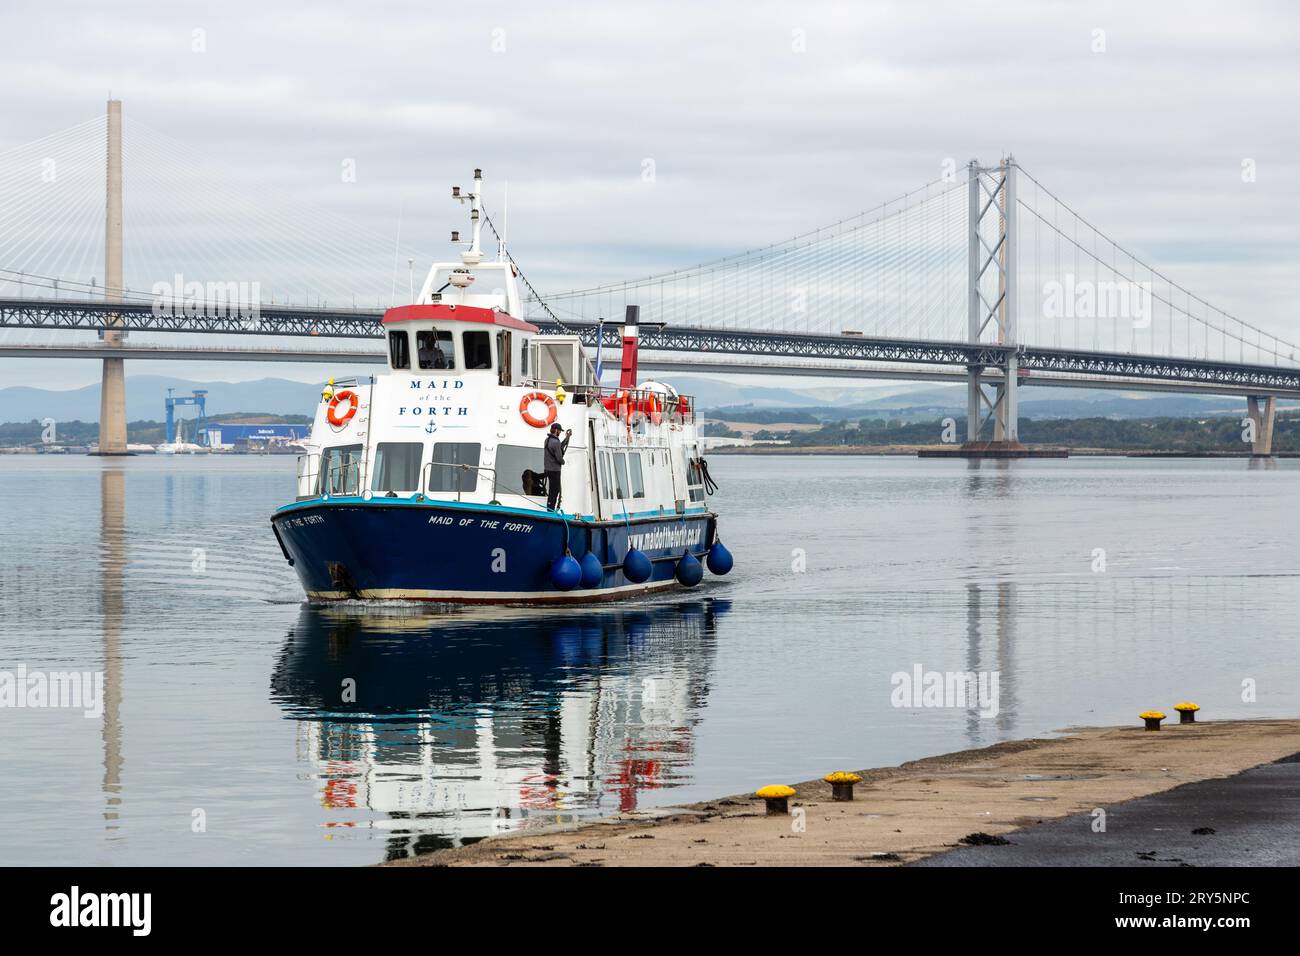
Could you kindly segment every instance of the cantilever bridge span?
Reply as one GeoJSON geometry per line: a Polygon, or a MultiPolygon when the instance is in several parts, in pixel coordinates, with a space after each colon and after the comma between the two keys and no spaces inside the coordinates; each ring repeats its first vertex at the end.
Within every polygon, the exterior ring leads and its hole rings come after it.
{"type": "MultiPolygon", "coordinates": [[[[1137,388],[1152,383],[1204,392],[1226,387],[1234,394],[1265,394],[1300,397],[1300,366],[1271,365],[995,343],[975,343],[662,325],[641,329],[641,347],[664,366],[683,354],[725,357],[728,372],[817,375],[823,367],[839,376],[858,370],[868,378],[879,363],[965,370],[972,366],[998,370],[1014,355],[1021,383],[1050,374],[1052,384],[1137,388]]],[[[265,360],[279,356],[292,361],[358,361],[382,359],[380,312],[263,305],[254,318],[222,317],[160,311],[145,303],[109,303],[78,300],[0,299],[0,327],[101,333],[107,328],[136,333],[196,333],[252,337],[240,346],[202,346],[156,343],[120,347],[127,356],[137,351],[139,357],[265,360]],[[282,336],[331,344],[322,348],[283,344],[282,336]],[[277,339],[272,345],[255,345],[255,341],[277,339]],[[350,341],[345,349],[333,343],[350,341]],[[361,342],[376,343],[369,350],[361,342]]],[[[588,348],[619,349],[621,341],[618,325],[534,319],[545,332],[577,334],[588,348]]],[[[65,356],[95,356],[109,351],[108,345],[0,345],[0,354],[27,355],[43,350],[65,356]]],[[[724,365],[706,360],[698,366],[724,365]]]]}

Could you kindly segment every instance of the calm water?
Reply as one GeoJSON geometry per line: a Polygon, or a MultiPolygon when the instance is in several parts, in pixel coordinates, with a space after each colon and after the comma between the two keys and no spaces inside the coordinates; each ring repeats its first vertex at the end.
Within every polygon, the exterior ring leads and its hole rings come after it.
{"type": "Polygon", "coordinates": [[[668,804],[1032,735],[1074,724],[1132,723],[1139,710],[1194,698],[1211,717],[1300,715],[1299,462],[1080,460],[974,464],[916,459],[715,457],[723,535],[738,560],[732,576],[682,596],[593,611],[308,609],[271,535],[266,516],[293,491],[293,458],[1,458],[0,671],[103,673],[103,715],[66,708],[0,708],[0,863],[366,863],[563,818],[668,804]],[[891,675],[914,669],[998,673],[997,716],[970,707],[894,708],[891,675]],[[1255,702],[1243,701],[1243,681],[1255,681],[1255,702]]]}

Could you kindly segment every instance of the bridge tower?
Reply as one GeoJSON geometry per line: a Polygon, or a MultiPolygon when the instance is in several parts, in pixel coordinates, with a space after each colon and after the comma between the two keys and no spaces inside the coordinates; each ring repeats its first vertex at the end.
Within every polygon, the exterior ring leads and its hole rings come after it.
{"type": "Polygon", "coordinates": [[[1254,457],[1270,458],[1273,454],[1273,440],[1276,412],[1276,395],[1266,395],[1264,396],[1248,396],[1247,401],[1248,408],[1247,417],[1254,428],[1251,442],[1251,452],[1254,457]]]}
{"type": "Polygon", "coordinates": [[[1017,279],[1016,162],[1009,154],[996,167],[981,167],[975,159],[969,162],[968,227],[968,341],[973,345],[989,345],[990,362],[968,365],[967,436],[962,451],[969,456],[1022,457],[1029,453],[1018,437],[1018,370],[1016,298],[1017,279]],[[988,398],[981,378],[988,367],[998,368],[1002,377],[994,383],[993,398],[988,398]],[[983,429],[989,418],[993,420],[992,441],[981,440],[983,429]],[[994,340],[988,343],[984,336],[991,323],[994,328],[994,340]],[[996,276],[996,292],[992,287],[991,276],[996,276]]]}
{"type": "MultiPolygon", "coordinates": [[[[121,100],[109,100],[107,104],[107,152],[104,297],[107,302],[122,302],[123,285],[122,142],[121,100]]],[[[124,358],[103,358],[102,365],[98,455],[128,455],[125,401],[124,358]]],[[[121,347],[126,333],[118,328],[122,325],[122,317],[110,314],[105,317],[103,339],[105,347],[121,347]]]]}

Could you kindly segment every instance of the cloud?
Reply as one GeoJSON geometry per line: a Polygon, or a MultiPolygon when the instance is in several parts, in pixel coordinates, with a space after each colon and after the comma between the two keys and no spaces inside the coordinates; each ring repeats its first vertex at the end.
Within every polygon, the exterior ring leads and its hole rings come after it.
{"type": "Polygon", "coordinates": [[[293,9],[240,0],[194,9],[158,2],[118,5],[109,16],[100,3],[73,1],[52,18],[41,2],[9,3],[0,48],[0,81],[9,92],[0,151],[98,114],[110,89],[124,99],[127,115],[205,155],[233,182],[258,183],[288,207],[348,216],[376,234],[392,235],[400,215],[409,242],[441,254],[447,229],[463,227],[461,209],[445,202],[446,189],[483,165],[494,198],[509,180],[512,246],[536,283],[552,288],[656,271],[770,242],[849,215],[936,178],[944,160],[993,159],[1006,151],[1105,230],[1226,310],[1272,330],[1300,335],[1294,263],[1300,242],[1300,130],[1290,119],[1300,82],[1300,13],[1287,4],[1087,3],[659,3],[643,6],[598,3],[469,5],[398,3],[377,8],[331,0],[293,9]],[[352,190],[339,185],[338,164],[350,157],[360,172],[352,190]],[[640,181],[646,158],[657,164],[653,187],[640,181]],[[1257,180],[1243,184],[1241,162],[1256,163],[1257,180]]]}

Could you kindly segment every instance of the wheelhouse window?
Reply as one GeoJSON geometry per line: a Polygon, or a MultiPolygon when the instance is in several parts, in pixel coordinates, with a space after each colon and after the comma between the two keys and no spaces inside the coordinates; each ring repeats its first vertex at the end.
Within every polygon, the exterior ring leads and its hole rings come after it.
{"type": "Polygon", "coordinates": [[[321,468],[319,480],[319,490],[321,494],[342,495],[357,495],[360,490],[360,472],[362,457],[362,445],[337,446],[325,449],[321,455],[321,468]]]}
{"type": "Polygon", "coordinates": [[[496,480],[499,493],[541,497],[546,496],[546,485],[544,470],[543,450],[541,446],[523,446],[502,444],[497,446],[496,459],[496,480]]]}
{"type": "Polygon", "coordinates": [[[502,330],[497,333],[498,374],[498,383],[502,386],[508,386],[512,384],[512,352],[511,333],[507,330],[502,330]]]}
{"type": "Polygon", "coordinates": [[[410,369],[410,357],[409,340],[407,331],[389,331],[390,366],[394,369],[410,369]]]}
{"type": "Polygon", "coordinates": [[[376,493],[399,494],[410,494],[419,490],[420,469],[423,447],[421,442],[379,442],[376,447],[374,470],[371,489],[376,493]]]}
{"type": "Polygon", "coordinates": [[[481,445],[477,443],[441,443],[434,443],[428,492],[447,492],[470,493],[477,489],[481,445]]]}
{"type": "Polygon", "coordinates": [[[625,454],[619,453],[613,455],[613,460],[615,483],[615,497],[622,499],[627,498],[629,485],[627,463],[625,454]]]}
{"type": "Polygon", "coordinates": [[[629,461],[629,471],[631,494],[632,498],[645,498],[644,478],[642,464],[642,457],[640,453],[631,453],[628,455],[629,461]]]}
{"type": "Polygon", "coordinates": [[[437,330],[428,330],[416,332],[419,367],[426,370],[435,369],[452,369],[456,368],[455,357],[454,338],[452,332],[437,330]]]}
{"type": "Polygon", "coordinates": [[[464,332],[463,337],[465,355],[464,368],[474,370],[492,368],[491,341],[489,332],[476,330],[464,332]]]}

